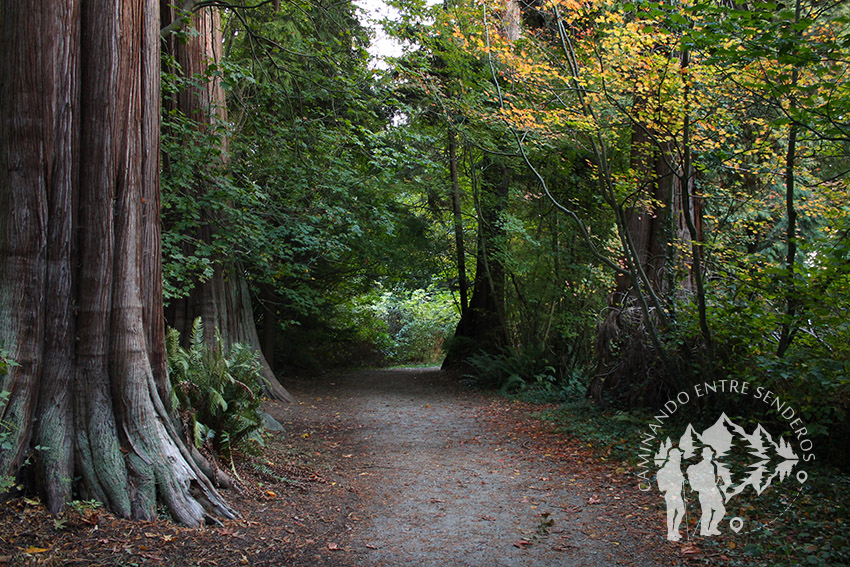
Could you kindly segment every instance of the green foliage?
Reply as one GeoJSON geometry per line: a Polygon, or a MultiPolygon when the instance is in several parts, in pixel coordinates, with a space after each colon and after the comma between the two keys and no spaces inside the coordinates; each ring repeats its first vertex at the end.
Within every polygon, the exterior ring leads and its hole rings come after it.
{"type": "Polygon", "coordinates": [[[733,377],[763,385],[794,400],[827,454],[848,453],[840,447],[848,434],[850,335],[845,315],[850,307],[847,156],[848,79],[842,64],[848,54],[847,6],[797,3],[798,12],[769,3],[757,6],[628,4],[599,0],[556,13],[557,4],[522,9],[523,34],[506,40],[497,13],[465,1],[425,10],[419,2],[400,2],[406,12],[395,32],[422,47],[396,66],[409,104],[419,97],[418,128],[425,130],[441,120],[481,152],[466,150],[466,189],[479,198],[475,178],[492,160],[520,150],[524,159],[511,162],[511,201],[499,221],[504,238],[496,244],[507,273],[505,319],[510,348],[494,356],[472,355],[478,380],[496,388],[519,391],[547,382],[541,369],[551,365],[559,379],[597,364],[600,397],[630,405],[663,403],[670,393],[700,379],[733,377]],[[691,203],[696,203],[693,235],[682,226],[685,214],[665,221],[664,211],[674,212],[680,202],[650,188],[665,167],[670,179],[687,169],[691,203]],[[661,268],[656,250],[637,271],[633,250],[648,238],[668,255],[661,268]],[[544,179],[560,208],[539,196],[544,179]],[[587,233],[580,236],[569,220],[584,223],[587,233]],[[524,354],[545,351],[545,363],[524,354]],[[636,220],[657,219],[650,229],[636,220]],[[514,130],[516,145],[503,146],[514,130]],[[643,133],[653,141],[638,145],[643,133]],[[550,214],[554,206],[568,215],[550,214]]]}
{"type": "Polygon", "coordinates": [[[322,7],[284,3],[277,12],[268,4],[224,11],[225,57],[194,77],[186,77],[167,60],[163,91],[166,97],[218,77],[226,92],[228,122],[200,130],[192,119],[163,104],[163,266],[166,300],[181,298],[219,269],[227,269],[237,262],[256,291],[262,289],[276,321],[280,321],[280,361],[285,365],[312,366],[311,359],[328,360],[311,354],[319,342],[340,353],[340,338],[358,340],[325,315],[370,289],[376,280],[391,285],[428,285],[444,248],[430,236],[431,227],[413,201],[421,185],[432,181],[433,165],[429,156],[423,157],[402,131],[388,127],[390,94],[367,67],[366,33],[356,21],[354,5],[344,2],[322,7]],[[227,142],[226,164],[218,165],[224,138],[227,142]]]}
{"type": "Polygon", "coordinates": [[[377,291],[361,296],[339,310],[339,323],[356,329],[358,338],[377,347],[388,361],[398,364],[438,364],[442,358],[444,344],[454,331],[458,318],[457,310],[451,293],[432,284],[427,289],[405,290],[401,288],[390,291],[377,291]]]}
{"type": "Polygon", "coordinates": [[[165,96],[219,77],[227,92],[228,122],[202,131],[187,117],[165,109],[163,142],[164,273],[167,299],[182,297],[223,263],[237,261],[280,323],[280,348],[286,363],[319,370],[331,363],[434,363],[455,324],[459,267],[455,251],[453,197],[459,197],[467,280],[475,278],[482,226],[491,220],[488,248],[504,270],[504,351],[487,357],[468,345],[477,382],[529,398],[576,399],[595,365],[607,395],[628,404],[653,404],[683,383],[705,377],[747,379],[796,399],[822,450],[837,454],[848,431],[850,356],[848,246],[847,122],[850,94],[842,62],[847,60],[847,7],[803,4],[800,17],[771,3],[743,8],[723,5],[590,2],[561,15],[565,38],[558,37],[553,6],[522,7],[523,34],[506,42],[497,15],[488,13],[486,30],[481,7],[466,1],[429,6],[418,0],[400,0],[401,17],[386,26],[409,47],[386,73],[368,69],[364,35],[348,2],[325,7],[285,4],[275,13],[269,4],[225,11],[225,57],[196,77],[165,73],[165,96]],[[639,285],[625,281],[632,215],[660,213],[669,206],[647,190],[662,160],[673,170],[684,172],[686,159],[694,169],[692,198],[701,205],[699,246],[694,248],[678,227],[653,227],[651,235],[670,256],[657,281],[639,285]],[[796,174],[796,265],[787,267],[786,165],[796,174]],[[488,178],[503,166],[511,187],[497,218],[488,219],[488,178]],[[699,324],[692,269],[695,249],[700,249],[711,346],[699,324]],[[797,158],[786,164],[790,125],[798,127],[797,158]],[[455,140],[457,185],[449,175],[447,140],[455,140]],[[197,166],[217,162],[225,134],[228,139],[227,167],[197,166]],[[562,39],[571,39],[576,77],[571,76],[562,39]],[[790,349],[777,353],[778,333],[790,329],[790,349]],[[633,298],[655,293],[644,318],[633,298]],[[527,161],[518,157],[511,130],[519,134],[527,161]],[[643,148],[634,143],[641,131],[656,140],[643,148]],[[542,191],[542,178],[560,209],[542,191]],[[212,239],[197,236],[211,227],[212,239]],[[658,155],[642,164],[644,152],[658,155]]]}
{"type": "MultiPolygon", "coordinates": [[[[505,300],[503,320],[507,342],[518,352],[537,349],[538,344],[545,345],[548,361],[558,377],[583,374],[593,361],[591,338],[612,277],[591,263],[591,254],[580,246],[580,235],[574,224],[560,216],[517,154],[510,132],[495,106],[496,94],[486,56],[481,48],[484,34],[480,8],[467,2],[427,7],[417,2],[403,2],[400,21],[385,24],[399,38],[419,45],[397,62],[391,77],[406,120],[405,129],[431,138],[444,154],[448,138],[458,141],[455,150],[467,262],[466,275],[471,282],[482,267],[474,262],[484,246],[505,271],[505,282],[495,282],[505,300]],[[493,172],[500,168],[509,179],[507,197],[492,198],[493,172]]],[[[594,237],[603,242],[608,238],[613,225],[600,204],[585,150],[573,142],[549,138],[538,144],[528,144],[527,151],[545,175],[558,179],[551,184],[553,194],[561,201],[580,208],[592,220],[594,237]]],[[[455,221],[451,204],[453,186],[445,156],[434,155],[433,161],[442,161],[442,180],[426,189],[431,223],[449,235],[455,221]]],[[[481,346],[471,344],[469,350],[455,340],[450,351],[460,358],[477,353],[481,346]]],[[[451,256],[444,262],[453,278],[457,259],[451,256]]],[[[445,239],[445,248],[454,249],[456,244],[445,239]]],[[[423,146],[423,153],[434,150],[423,146]]]]}
{"type": "MultiPolygon", "coordinates": [[[[14,432],[9,424],[0,419],[0,451],[6,451],[13,449],[11,439],[14,432]]],[[[15,477],[13,476],[0,474],[0,497],[15,486],[15,477]]],[[[16,363],[8,358],[8,354],[4,350],[0,349],[0,377],[5,376],[9,366],[14,366],[16,363]]],[[[3,415],[10,396],[10,392],[4,390],[0,392],[0,416],[3,415]]]]}
{"type": "MultiPolygon", "coordinates": [[[[12,449],[10,438],[12,432],[11,431],[9,425],[0,420],[0,450],[8,450],[12,449]]],[[[0,497],[12,488],[15,484],[15,480],[14,476],[4,475],[0,475],[0,497]]],[[[9,397],[9,392],[5,391],[0,391],[0,408],[5,407],[9,397]]]]}
{"type": "Polygon", "coordinates": [[[163,117],[161,143],[165,164],[162,177],[162,213],[164,229],[162,234],[164,299],[166,303],[186,296],[197,283],[208,280],[213,274],[213,261],[220,247],[197,238],[197,232],[204,222],[205,211],[216,211],[224,207],[221,192],[199,192],[195,190],[196,184],[203,182],[215,186],[227,178],[218,176],[215,168],[197,168],[195,164],[212,162],[220,140],[218,136],[200,132],[196,124],[176,109],[165,113],[163,117]]]}
{"type": "MultiPolygon", "coordinates": [[[[843,466],[850,466],[850,458],[843,441],[850,432],[846,418],[850,408],[850,327],[846,315],[850,305],[850,242],[847,237],[845,202],[845,197],[827,212],[837,220],[829,227],[818,226],[823,219],[801,231],[801,254],[806,260],[796,266],[793,281],[796,313],[792,319],[785,314],[785,302],[788,295],[787,271],[781,267],[768,247],[745,255],[740,244],[730,242],[726,252],[738,250],[734,260],[723,267],[726,277],[718,280],[711,290],[711,319],[723,323],[716,325],[718,359],[723,361],[722,372],[740,380],[746,380],[765,387],[794,402],[819,448],[819,458],[827,458],[843,466]],[[789,349],[780,356],[777,352],[777,329],[790,320],[793,340],[789,349]]],[[[694,324],[690,319],[684,319],[685,326],[694,324]]]]}
{"type": "Polygon", "coordinates": [[[102,507],[102,503],[92,499],[93,500],[74,500],[68,503],[68,508],[70,512],[77,514],[81,516],[85,516],[94,511],[102,507]]]}
{"type": "Polygon", "coordinates": [[[559,375],[558,369],[550,363],[551,354],[543,342],[524,349],[506,348],[496,355],[482,352],[468,356],[467,361],[473,372],[464,375],[480,387],[499,390],[503,394],[516,395],[526,400],[535,402],[572,400],[583,397],[586,386],[581,375],[577,371],[559,375]]]}
{"type": "Polygon", "coordinates": [[[218,332],[212,348],[205,342],[203,323],[199,317],[194,321],[188,347],[181,347],[179,333],[173,329],[167,331],[168,362],[173,395],[172,404],[180,413],[187,435],[198,448],[206,447],[228,458],[235,449],[247,452],[257,452],[263,444],[261,433],[263,423],[261,409],[262,375],[257,355],[248,347],[236,343],[225,353],[218,332]]]}
{"type": "Polygon", "coordinates": [[[625,463],[635,464],[637,456],[634,448],[640,446],[641,434],[650,416],[634,410],[627,411],[610,408],[602,408],[585,400],[570,400],[556,410],[540,414],[541,419],[551,423],[556,429],[590,447],[597,455],[606,459],[616,459],[625,463]]]}

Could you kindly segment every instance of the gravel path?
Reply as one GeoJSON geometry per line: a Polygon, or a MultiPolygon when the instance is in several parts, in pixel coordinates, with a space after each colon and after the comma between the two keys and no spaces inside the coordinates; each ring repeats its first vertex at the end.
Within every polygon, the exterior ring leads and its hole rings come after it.
{"type": "Polygon", "coordinates": [[[546,458],[519,441],[509,440],[486,419],[490,398],[461,390],[436,369],[395,369],[352,372],[294,385],[290,390],[302,403],[277,410],[289,431],[317,431],[315,442],[337,454],[336,473],[348,481],[358,497],[335,537],[329,548],[340,547],[335,559],[339,565],[443,567],[668,565],[680,563],[674,550],[665,544],[662,525],[645,525],[646,514],[634,516],[635,505],[621,483],[614,487],[598,477],[599,467],[584,473],[585,467],[546,458]]]}

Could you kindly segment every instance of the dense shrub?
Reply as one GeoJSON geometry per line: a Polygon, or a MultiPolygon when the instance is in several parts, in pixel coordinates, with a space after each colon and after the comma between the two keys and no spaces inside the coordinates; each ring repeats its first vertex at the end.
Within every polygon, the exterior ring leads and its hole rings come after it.
{"type": "Polygon", "coordinates": [[[502,394],[517,394],[531,401],[565,401],[578,398],[583,398],[586,385],[583,375],[577,371],[562,375],[552,362],[553,356],[542,342],[522,349],[512,347],[503,349],[498,355],[481,352],[466,358],[471,371],[464,376],[480,387],[499,390],[502,394]]]}
{"type": "Polygon", "coordinates": [[[451,293],[432,284],[427,289],[378,291],[361,296],[344,307],[342,320],[355,329],[357,338],[362,341],[376,346],[388,361],[399,364],[438,364],[443,356],[443,347],[446,339],[452,335],[457,324],[458,313],[451,293]]]}

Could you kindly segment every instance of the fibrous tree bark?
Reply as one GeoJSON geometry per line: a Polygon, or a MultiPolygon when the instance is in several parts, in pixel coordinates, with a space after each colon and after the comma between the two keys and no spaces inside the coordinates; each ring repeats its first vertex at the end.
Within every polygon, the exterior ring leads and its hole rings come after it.
{"type": "MultiPolygon", "coordinates": [[[[626,210],[626,229],[631,239],[636,258],[633,262],[639,262],[656,294],[662,296],[669,294],[689,294],[693,289],[692,259],[684,257],[680,251],[689,247],[692,239],[688,227],[688,216],[695,227],[697,238],[702,239],[702,219],[701,202],[693,196],[693,172],[685,174],[676,170],[677,160],[670,145],[659,143],[642,127],[637,127],[633,130],[631,163],[639,184],[639,203],[626,210]],[[683,198],[684,194],[691,195],[687,202],[689,210],[685,211],[683,198]]],[[[619,292],[625,292],[631,284],[625,277],[619,281],[619,292]]]]}
{"type": "Polygon", "coordinates": [[[10,392],[9,402],[0,409],[0,418],[11,427],[12,449],[0,450],[0,474],[16,474],[29,457],[48,508],[56,513],[74,496],[98,499],[121,517],[155,519],[157,502],[163,502],[176,520],[196,526],[212,515],[233,516],[180,437],[163,402],[169,391],[165,365],[159,233],[159,12],[157,0],[56,0],[35,5],[3,0],[0,27],[0,219],[0,341],[16,365],[0,381],[0,389],[10,392]]]}
{"type": "MultiPolygon", "coordinates": [[[[208,180],[216,176],[203,171],[204,167],[218,169],[223,176],[228,160],[227,111],[225,93],[219,73],[207,73],[208,65],[220,64],[222,55],[222,34],[220,13],[216,7],[202,7],[192,15],[193,33],[183,40],[171,35],[167,37],[167,47],[184,76],[196,79],[191,87],[183,89],[168,103],[185,115],[203,132],[210,133],[219,145],[218,158],[207,164],[195,164],[198,174],[194,189],[198,195],[211,190],[208,180]]],[[[187,337],[194,319],[200,316],[208,327],[218,329],[225,350],[238,342],[253,348],[260,359],[267,393],[272,398],[283,401],[295,401],[281,385],[264,355],[254,321],[250,290],[243,271],[237,262],[227,262],[225,258],[213,258],[215,266],[212,276],[207,281],[198,281],[187,297],[172,301],[166,311],[168,322],[187,337]]],[[[196,239],[209,245],[215,237],[214,231],[223,224],[217,212],[207,209],[203,212],[196,239]]],[[[162,0],[162,10],[166,19],[178,17],[170,2],[162,0]]],[[[216,333],[207,333],[205,339],[212,345],[216,340],[216,333]]]]}

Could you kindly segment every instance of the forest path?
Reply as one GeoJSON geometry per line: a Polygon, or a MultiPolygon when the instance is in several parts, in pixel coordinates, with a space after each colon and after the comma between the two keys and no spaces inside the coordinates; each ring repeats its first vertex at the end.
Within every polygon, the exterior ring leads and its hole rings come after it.
{"type": "Polygon", "coordinates": [[[564,440],[557,457],[546,453],[546,447],[527,435],[513,435],[510,428],[514,414],[510,402],[464,391],[437,369],[389,369],[348,372],[288,385],[300,403],[289,406],[274,406],[271,411],[292,435],[301,434],[305,449],[331,453],[333,476],[356,497],[346,498],[335,525],[316,544],[315,564],[394,567],[413,563],[419,566],[539,566],[668,565],[680,563],[676,551],[664,539],[663,519],[649,511],[645,497],[625,477],[592,457],[577,442],[564,440]]]}

